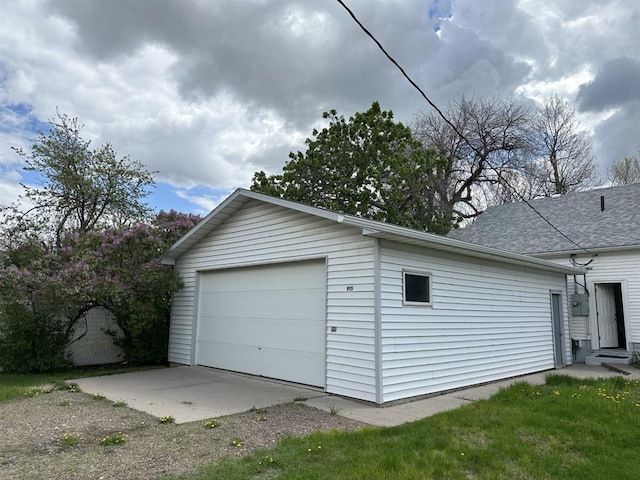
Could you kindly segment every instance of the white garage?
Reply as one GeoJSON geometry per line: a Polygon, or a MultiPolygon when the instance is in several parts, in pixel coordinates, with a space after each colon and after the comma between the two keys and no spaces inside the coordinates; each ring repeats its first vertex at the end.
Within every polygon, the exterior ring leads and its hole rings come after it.
{"type": "Polygon", "coordinates": [[[325,383],[326,266],[325,259],[313,261],[292,262],[255,267],[226,269],[202,273],[200,277],[196,345],[196,364],[209,366],[323,387],[325,383]]]}
{"type": "Polygon", "coordinates": [[[566,299],[566,274],[580,274],[582,270],[413,230],[294,203],[238,189],[164,254],[163,261],[177,269],[184,286],[173,297],[169,341],[169,361],[177,364],[202,365],[322,387],[327,392],[381,404],[559,367],[572,361],[566,299]]]}

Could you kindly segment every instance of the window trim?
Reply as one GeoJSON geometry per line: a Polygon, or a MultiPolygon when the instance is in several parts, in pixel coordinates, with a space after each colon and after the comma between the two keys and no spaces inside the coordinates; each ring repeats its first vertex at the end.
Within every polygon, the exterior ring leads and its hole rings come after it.
{"type": "Polygon", "coordinates": [[[407,306],[430,307],[433,305],[432,288],[432,272],[409,270],[402,270],[402,297],[403,305],[407,306]],[[415,276],[424,277],[427,279],[427,292],[428,302],[410,301],[406,299],[406,275],[411,275],[415,276]]]}

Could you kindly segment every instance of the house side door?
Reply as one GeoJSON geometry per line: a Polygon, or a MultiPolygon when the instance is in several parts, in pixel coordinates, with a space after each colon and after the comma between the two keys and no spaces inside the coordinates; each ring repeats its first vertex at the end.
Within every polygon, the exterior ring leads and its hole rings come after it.
{"type": "Polygon", "coordinates": [[[595,284],[596,302],[596,308],[599,342],[599,348],[614,348],[619,346],[615,296],[614,287],[612,284],[595,284]]]}
{"type": "Polygon", "coordinates": [[[562,295],[558,293],[551,293],[552,324],[553,326],[553,339],[555,362],[555,367],[566,366],[564,338],[564,321],[562,313],[562,295]]]}

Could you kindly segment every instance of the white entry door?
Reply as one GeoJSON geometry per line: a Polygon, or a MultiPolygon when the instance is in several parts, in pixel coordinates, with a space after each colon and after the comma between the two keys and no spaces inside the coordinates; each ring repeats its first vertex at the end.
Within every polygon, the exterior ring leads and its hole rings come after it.
{"type": "Polygon", "coordinates": [[[615,295],[613,285],[609,284],[595,284],[596,296],[596,301],[599,343],[599,348],[605,348],[618,347],[618,333],[616,313],[615,295]]]}
{"type": "Polygon", "coordinates": [[[197,364],[323,387],[325,383],[326,291],[326,263],[322,260],[296,262],[232,269],[203,273],[200,277],[196,355],[197,364]]]}

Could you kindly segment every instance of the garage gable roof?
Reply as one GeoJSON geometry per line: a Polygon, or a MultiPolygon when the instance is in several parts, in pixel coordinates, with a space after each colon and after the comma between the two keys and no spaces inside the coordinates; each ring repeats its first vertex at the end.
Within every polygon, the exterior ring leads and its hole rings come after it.
{"type": "Polygon", "coordinates": [[[563,273],[583,274],[581,269],[565,266],[548,261],[542,260],[489,247],[481,246],[435,234],[345,214],[339,213],[286,200],[243,189],[237,189],[203,219],[173,245],[162,257],[162,263],[173,265],[178,258],[207,236],[244,206],[248,201],[255,200],[304,213],[361,229],[363,235],[443,251],[496,261],[563,273]]]}

